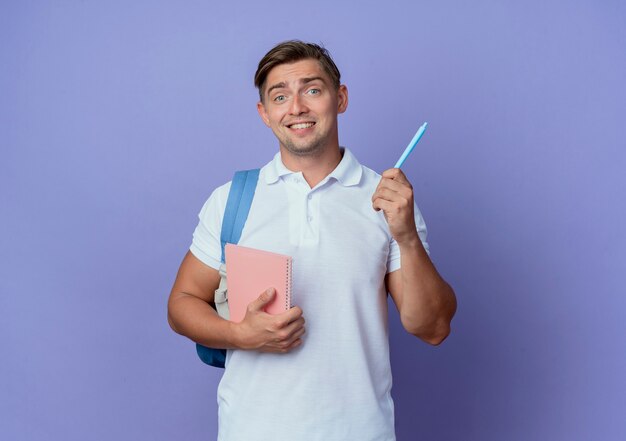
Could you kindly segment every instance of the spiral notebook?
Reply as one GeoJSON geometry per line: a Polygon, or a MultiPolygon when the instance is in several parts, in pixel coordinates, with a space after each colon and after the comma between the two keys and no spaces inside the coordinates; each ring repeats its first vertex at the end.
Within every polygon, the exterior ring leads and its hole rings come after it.
{"type": "Polygon", "coordinates": [[[242,321],[245,315],[248,304],[258,298],[261,293],[269,288],[275,288],[276,294],[275,299],[264,308],[267,313],[276,314],[284,312],[291,308],[292,258],[289,256],[227,243],[225,247],[225,257],[227,277],[228,294],[228,305],[231,321],[236,322],[242,321]]]}

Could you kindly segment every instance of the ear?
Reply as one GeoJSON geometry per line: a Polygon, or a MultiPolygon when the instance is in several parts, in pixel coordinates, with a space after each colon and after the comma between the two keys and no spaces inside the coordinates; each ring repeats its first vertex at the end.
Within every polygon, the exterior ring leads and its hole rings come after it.
{"type": "Polygon", "coordinates": [[[346,86],[344,85],[340,85],[338,91],[337,90],[338,102],[338,114],[344,113],[346,110],[348,106],[348,90],[346,86]]]}
{"type": "Polygon", "coordinates": [[[258,102],[257,105],[257,110],[261,118],[266,126],[271,128],[269,121],[269,117],[268,116],[264,105],[262,102],[258,102]]]}

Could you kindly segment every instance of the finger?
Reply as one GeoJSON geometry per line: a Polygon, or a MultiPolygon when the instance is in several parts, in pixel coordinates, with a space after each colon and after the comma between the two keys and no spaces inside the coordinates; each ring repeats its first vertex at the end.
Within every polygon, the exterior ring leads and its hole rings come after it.
{"type": "Polygon", "coordinates": [[[384,188],[388,188],[402,193],[411,192],[413,187],[411,185],[408,181],[402,182],[388,178],[382,178],[377,189],[384,188]]]}
{"type": "Polygon", "coordinates": [[[397,207],[395,203],[381,198],[377,198],[373,203],[373,208],[377,211],[384,210],[385,214],[389,213],[393,213],[395,214],[398,208],[397,207]]]}
{"type": "Polygon", "coordinates": [[[258,349],[260,352],[277,353],[284,353],[288,352],[296,347],[300,346],[302,342],[301,336],[305,333],[301,332],[298,336],[294,336],[294,337],[291,341],[269,342],[264,346],[258,349]]]}
{"type": "Polygon", "coordinates": [[[282,327],[286,326],[290,323],[302,317],[303,312],[301,308],[296,305],[285,312],[275,315],[276,322],[282,327]]]}
{"type": "Polygon", "coordinates": [[[305,322],[303,318],[301,318],[289,324],[284,330],[284,338],[281,340],[293,340],[293,336],[298,333],[303,331],[305,322]]]}
{"type": "Polygon", "coordinates": [[[276,332],[274,337],[269,343],[268,341],[268,346],[272,346],[281,348],[287,346],[305,333],[305,328],[302,326],[297,326],[293,328],[288,328],[282,329],[276,332]]]}
{"type": "Polygon", "coordinates": [[[289,339],[289,344],[293,343],[293,341],[294,341],[301,338],[306,332],[306,328],[302,327],[295,332],[293,334],[289,339]]]}
{"type": "Polygon", "coordinates": [[[386,188],[381,188],[373,195],[373,200],[380,198],[392,202],[396,202],[402,205],[408,204],[408,198],[403,194],[399,192],[386,188]]]}
{"type": "Polygon", "coordinates": [[[276,347],[280,349],[287,349],[293,345],[295,341],[300,340],[301,340],[301,338],[305,333],[305,331],[303,327],[302,329],[297,332],[292,336],[288,339],[286,339],[277,344],[276,347]]]}
{"type": "Polygon", "coordinates": [[[250,311],[260,311],[269,303],[275,298],[276,292],[274,288],[270,288],[260,294],[258,298],[253,301],[247,306],[250,311]]]}
{"type": "Polygon", "coordinates": [[[381,190],[381,189],[385,188],[389,188],[382,184],[382,178],[381,181],[378,185],[371,197],[372,202],[378,197],[381,190]]]}
{"type": "Polygon", "coordinates": [[[407,216],[413,217],[411,203],[412,202],[402,197],[395,193],[390,194],[383,191],[380,192],[383,193],[372,202],[372,206],[375,211],[383,210],[387,220],[389,220],[388,216],[393,216],[394,218],[402,215],[403,212],[407,216]]]}
{"type": "Polygon", "coordinates": [[[285,353],[289,352],[302,344],[302,340],[301,338],[297,338],[293,340],[293,341],[286,345],[282,345],[279,351],[279,352],[284,353],[285,353]]]}
{"type": "Polygon", "coordinates": [[[260,349],[259,350],[260,352],[271,353],[280,353],[284,354],[289,352],[298,347],[302,344],[302,340],[301,339],[297,339],[292,343],[288,346],[284,347],[284,346],[275,347],[277,346],[267,346],[260,349]]]}
{"type": "Polygon", "coordinates": [[[289,345],[290,346],[286,348],[287,353],[288,352],[294,349],[302,344],[302,340],[303,339],[299,338],[295,340],[294,341],[294,342],[289,345]]]}
{"type": "Polygon", "coordinates": [[[298,329],[304,326],[305,321],[303,317],[300,317],[290,322],[286,322],[283,318],[283,320],[276,320],[272,323],[268,329],[272,330],[274,332],[281,333],[278,337],[279,340],[282,340],[286,338],[298,329]]]}
{"type": "Polygon", "coordinates": [[[410,184],[408,179],[401,169],[397,168],[390,168],[392,169],[385,170],[382,175],[383,178],[388,178],[403,183],[408,183],[410,184]]]}
{"type": "MultiPolygon", "coordinates": [[[[413,197],[413,189],[409,185],[400,183],[387,178],[383,178],[379,184],[376,190],[372,196],[372,201],[381,196],[381,191],[384,189],[390,190],[399,194],[403,198],[410,201],[413,197]]],[[[395,197],[389,197],[385,199],[395,200],[395,197]]]]}
{"type": "Polygon", "coordinates": [[[272,335],[267,344],[269,346],[273,346],[281,348],[285,347],[293,341],[295,335],[303,333],[303,325],[302,323],[298,326],[291,326],[287,327],[273,331],[272,335]]]}

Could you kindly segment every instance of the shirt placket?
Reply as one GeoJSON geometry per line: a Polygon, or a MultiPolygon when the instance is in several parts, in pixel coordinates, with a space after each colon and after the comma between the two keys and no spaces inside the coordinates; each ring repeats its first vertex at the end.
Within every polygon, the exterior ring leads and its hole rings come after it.
{"type": "Polygon", "coordinates": [[[319,235],[320,219],[319,215],[320,211],[320,201],[321,189],[317,188],[312,190],[307,188],[304,197],[305,213],[303,221],[304,226],[303,231],[304,235],[303,239],[303,243],[308,244],[317,244],[319,241],[319,235]]]}
{"type": "Polygon", "coordinates": [[[320,207],[320,188],[311,189],[300,173],[291,176],[288,180],[288,184],[290,187],[290,197],[292,206],[290,222],[296,222],[296,224],[291,226],[291,233],[297,233],[298,241],[298,245],[303,246],[307,246],[316,245],[319,241],[319,229],[320,221],[319,217],[320,207]]]}

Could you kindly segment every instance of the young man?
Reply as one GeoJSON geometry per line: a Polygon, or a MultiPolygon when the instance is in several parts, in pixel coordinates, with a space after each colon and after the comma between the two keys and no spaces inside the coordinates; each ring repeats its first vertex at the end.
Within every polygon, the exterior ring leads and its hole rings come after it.
{"type": "Polygon", "coordinates": [[[440,276],[428,257],[425,224],[413,200],[413,188],[400,169],[389,169],[381,176],[360,164],[348,149],[339,147],[337,116],[348,108],[348,92],[328,51],[314,44],[290,41],[277,45],[261,60],[254,80],[260,95],[258,114],[279,140],[279,153],[261,170],[253,204],[239,244],[293,256],[293,299],[296,306],[279,315],[269,315],[262,310],[275,294],[270,288],[251,303],[241,324],[222,320],[210,305],[219,282],[221,221],[231,183],[216,188],[202,209],[189,253],[184,258],[170,296],[168,318],[173,330],[207,347],[229,349],[226,368],[218,389],[219,417],[219,441],[311,440],[382,441],[395,440],[387,323],[387,292],[392,296],[406,331],[435,346],[447,337],[457,303],[452,289],[440,276]]]}

